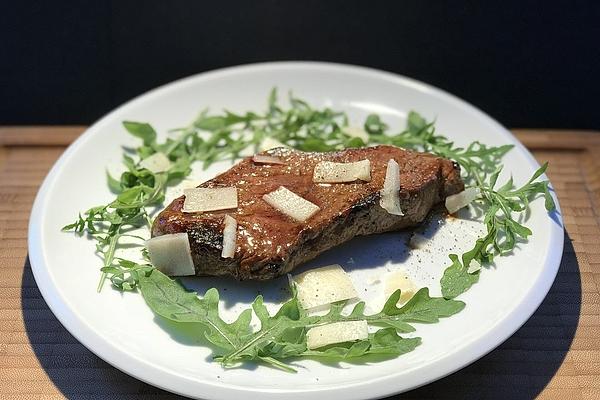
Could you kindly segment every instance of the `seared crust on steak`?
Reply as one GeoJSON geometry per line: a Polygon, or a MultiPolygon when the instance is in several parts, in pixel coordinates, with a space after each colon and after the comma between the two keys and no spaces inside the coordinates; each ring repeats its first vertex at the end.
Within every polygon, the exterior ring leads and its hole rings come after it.
{"type": "Polygon", "coordinates": [[[403,229],[421,223],[433,206],[448,196],[462,191],[464,187],[457,163],[426,153],[414,152],[391,146],[379,146],[326,153],[308,153],[285,148],[276,148],[263,153],[283,159],[284,165],[255,164],[251,157],[246,158],[227,171],[204,183],[199,187],[221,187],[234,186],[238,188],[238,209],[201,213],[182,213],[184,196],[176,199],[154,219],[152,236],[184,232],[188,233],[196,275],[229,275],[240,280],[266,280],[285,274],[321,253],[354,237],[403,229]],[[320,161],[351,162],[369,159],[371,163],[371,182],[319,184],[313,182],[313,168],[320,161]],[[263,195],[276,190],[279,186],[283,186],[320,207],[320,211],[303,223],[297,222],[276,210],[262,199],[263,195]],[[391,215],[379,205],[380,191],[384,183],[387,164],[392,157],[400,166],[400,202],[404,216],[391,215]],[[225,213],[231,215],[238,223],[235,258],[221,258],[223,235],[223,221],[225,213]]]}

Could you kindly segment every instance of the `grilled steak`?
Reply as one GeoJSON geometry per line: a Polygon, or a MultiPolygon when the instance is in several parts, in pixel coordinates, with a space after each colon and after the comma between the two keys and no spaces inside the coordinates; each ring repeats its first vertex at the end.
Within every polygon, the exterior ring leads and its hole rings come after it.
{"type": "Polygon", "coordinates": [[[238,188],[238,209],[201,213],[182,213],[184,196],[176,199],[157,216],[152,229],[152,236],[184,232],[188,233],[196,275],[229,275],[241,280],[267,280],[289,272],[297,266],[315,257],[324,251],[358,236],[403,229],[420,223],[434,205],[449,195],[460,192],[463,188],[459,167],[453,162],[430,154],[414,152],[391,146],[378,146],[327,153],[309,153],[283,148],[272,149],[264,154],[278,157],[286,163],[282,165],[258,164],[248,157],[220,175],[204,183],[199,187],[221,187],[234,186],[238,188]],[[317,184],[313,182],[313,167],[320,161],[351,162],[369,159],[371,163],[371,182],[317,184]],[[281,185],[320,207],[320,211],[303,223],[297,222],[276,210],[262,199],[263,195],[275,190],[281,185]],[[400,202],[404,216],[391,215],[379,205],[380,194],[385,178],[387,162],[393,157],[400,165],[400,202]],[[236,219],[238,225],[235,258],[221,258],[223,235],[223,220],[226,213],[236,219]]]}

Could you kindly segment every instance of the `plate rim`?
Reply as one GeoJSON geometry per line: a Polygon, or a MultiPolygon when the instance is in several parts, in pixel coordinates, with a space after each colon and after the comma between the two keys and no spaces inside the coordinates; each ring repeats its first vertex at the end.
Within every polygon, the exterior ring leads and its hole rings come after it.
{"type": "Polygon", "coordinates": [[[156,387],[187,396],[220,399],[233,399],[240,395],[264,398],[307,399],[313,396],[315,392],[332,395],[336,398],[351,399],[375,398],[411,390],[447,376],[476,361],[503,343],[531,317],[546,296],[557,274],[563,253],[564,235],[562,216],[559,203],[554,193],[560,226],[552,231],[543,269],[521,301],[498,325],[463,348],[460,352],[439,361],[415,382],[410,383],[394,381],[392,374],[377,379],[338,387],[313,388],[300,391],[242,387],[220,383],[200,382],[180,375],[175,376],[168,370],[121,351],[90,328],[72,311],[61,297],[46,265],[42,244],[43,213],[49,192],[66,160],[118,113],[142,100],[161,95],[196,80],[208,80],[229,74],[250,73],[263,70],[275,69],[326,70],[352,73],[402,84],[447,100],[487,121],[523,154],[532,167],[537,168],[539,164],[519,140],[496,120],[473,105],[443,90],[423,82],[397,74],[367,67],[347,64],[313,61],[284,61],[247,64],[213,70],[192,75],[160,86],[137,96],[112,110],[90,126],[67,148],[51,168],[40,187],[33,204],[28,227],[28,249],[31,268],[40,292],[55,316],[68,331],[83,345],[106,362],[129,375],[156,387]]]}

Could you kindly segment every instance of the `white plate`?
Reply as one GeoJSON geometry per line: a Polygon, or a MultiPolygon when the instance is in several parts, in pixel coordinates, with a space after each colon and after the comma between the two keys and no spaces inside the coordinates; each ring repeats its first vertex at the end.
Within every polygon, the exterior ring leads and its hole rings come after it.
{"type": "MultiPolygon", "coordinates": [[[[112,199],[105,182],[105,168],[118,169],[123,145],[136,145],[136,140],[125,134],[120,122],[125,119],[151,122],[161,132],[187,124],[201,108],[263,111],[269,90],[276,85],[284,95],[290,88],[299,96],[318,106],[328,105],[348,112],[354,124],[359,124],[368,113],[377,112],[393,127],[402,127],[408,111],[414,109],[429,118],[437,118],[437,130],[462,144],[477,140],[492,145],[512,143],[517,146],[504,158],[507,170],[519,184],[527,179],[538,166],[532,156],[506,129],[474,107],[440,90],[408,78],[364,68],[332,64],[295,62],[260,64],[231,68],[198,75],[167,85],[137,98],[112,112],[91,127],[69,147],[53,168],[41,187],[32,211],[29,234],[30,259],[37,284],[51,309],[66,328],[89,349],[116,367],[148,383],[188,396],[208,399],[261,398],[309,399],[318,393],[332,399],[374,398],[408,390],[440,378],[467,365],[498,346],[526,321],[542,301],[554,280],[562,254],[563,232],[560,217],[549,218],[541,200],[534,201],[527,225],[535,232],[531,240],[508,257],[498,259],[496,268],[483,271],[480,282],[460,298],[468,304],[463,312],[432,325],[418,325],[416,334],[423,338],[423,344],[411,353],[391,360],[369,364],[325,365],[306,360],[293,362],[300,372],[291,374],[261,366],[224,370],[210,359],[210,349],[199,344],[198,336],[174,332],[166,323],[155,318],[137,293],[118,293],[107,285],[101,293],[96,293],[99,262],[92,242],[61,232],[60,228],[73,220],[78,212],[112,199]]],[[[445,224],[433,236],[429,249],[409,252],[404,244],[405,234],[390,234],[360,239],[327,253],[311,264],[342,263],[373,309],[382,301],[382,284],[372,281],[386,271],[404,267],[418,284],[430,286],[432,293],[439,293],[439,277],[448,264],[447,253],[457,244],[464,249],[473,240],[468,236],[479,228],[473,221],[453,221],[445,224]]],[[[239,283],[214,279],[187,279],[187,284],[201,291],[211,286],[221,288],[224,314],[230,315],[248,304],[260,289],[273,305],[281,300],[282,280],[266,283],[239,283]]],[[[196,170],[197,178],[206,179],[229,166],[221,164],[206,172],[196,170]]]]}

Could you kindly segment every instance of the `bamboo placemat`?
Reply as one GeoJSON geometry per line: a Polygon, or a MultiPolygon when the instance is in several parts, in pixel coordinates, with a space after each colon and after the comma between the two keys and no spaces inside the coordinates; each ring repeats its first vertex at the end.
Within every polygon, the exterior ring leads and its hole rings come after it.
{"type": "MultiPolygon", "coordinates": [[[[550,161],[551,167],[549,174],[561,203],[566,229],[565,250],[559,273],[546,299],[528,322],[501,346],[470,366],[448,377],[399,397],[410,399],[435,399],[446,398],[479,399],[483,398],[506,399],[520,398],[569,399],[600,399],[600,213],[600,133],[566,131],[516,130],[517,135],[533,151],[539,162],[550,161]]],[[[169,399],[177,397],[132,378],[99,359],[70,335],[52,314],[41,295],[33,278],[27,255],[27,226],[31,205],[41,182],[51,166],[71,141],[82,131],[83,127],[15,127],[0,129],[0,399],[95,399],[114,398],[137,399],[169,399]]]]}

